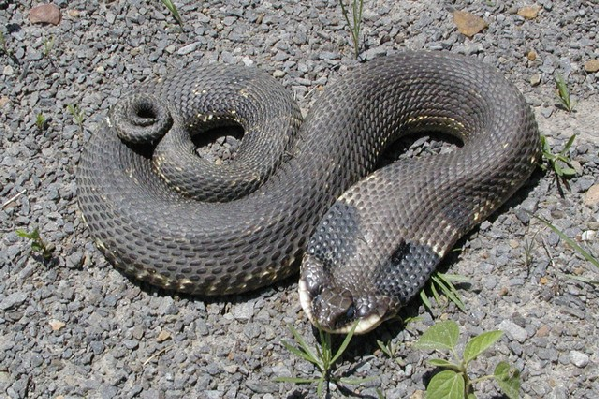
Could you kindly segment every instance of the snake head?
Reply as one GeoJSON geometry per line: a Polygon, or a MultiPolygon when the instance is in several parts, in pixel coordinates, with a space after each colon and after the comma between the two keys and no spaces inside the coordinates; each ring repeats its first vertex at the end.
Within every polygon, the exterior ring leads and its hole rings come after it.
{"type": "Polygon", "coordinates": [[[331,277],[327,275],[321,261],[315,255],[307,254],[303,261],[301,277],[299,283],[299,290],[300,302],[310,321],[316,326],[328,332],[344,334],[348,333],[356,322],[355,334],[364,334],[375,328],[384,321],[394,316],[396,307],[392,298],[388,296],[363,295],[358,293],[359,289],[342,288],[336,285],[331,277]]]}

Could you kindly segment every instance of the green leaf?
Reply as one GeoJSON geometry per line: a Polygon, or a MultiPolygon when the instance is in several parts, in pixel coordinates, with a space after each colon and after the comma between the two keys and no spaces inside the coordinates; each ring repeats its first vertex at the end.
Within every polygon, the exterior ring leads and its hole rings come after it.
{"type": "Polygon", "coordinates": [[[33,252],[44,252],[44,249],[38,242],[34,241],[32,241],[30,247],[33,252]]]}
{"type": "Polygon", "coordinates": [[[465,276],[457,274],[443,273],[438,273],[439,278],[440,278],[445,281],[454,282],[466,283],[471,282],[469,278],[465,276]]]}
{"type": "Polygon", "coordinates": [[[377,379],[379,377],[372,377],[360,378],[356,378],[342,377],[338,379],[339,382],[343,384],[350,385],[358,385],[373,381],[377,379]]]}
{"type": "Polygon", "coordinates": [[[467,399],[477,399],[475,394],[473,393],[469,393],[467,397],[467,399]]]}
{"type": "Polygon", "coordinates": [[[431,327],[426,331],[423,334],[415,344],[417,348],[428,350],[441,350],[445,349],[449,350],[453,350],[459,338],[459,327],[454,321],[444,321],[436,324],[431,327]]]}
{"type": "Polygon", "coordinates": [[[393,356],[392,350],[390,348],[392,344],[390,340],[388,344],[386,344],[380,340],[378,340],[376,341],[381,351],[387,356],[392,358],[393,356]]]}
{"type": "Polygon", "coordinates": [[[317,396],[321,398],[324,398],[323,391],[323,387],[324,389],[325,382],[324,378],[320,378],[322,379],[319,379],[317,387],[317,396]]]}
{"type": "Polygon", "coordinates": [[[569,244],[574,250],[580,254],[589,262],[595,266],[599,268],[599,260],[592,255],[586,251],[575,242],[569,237],[548,221],[542,218],[531,213],[528,213],[532,216],[540,221],[546,225],[552,230],[561,238],[569,244]]]}
{"type": "Polygon", "coordinates": [[[319,362],[314,356],[311,352],[306,353],[306,352],[297,348],[288,342],[284,341],[282,343],[288,351],[297,356],[304,359],[313,364],[317,366],[319,366],[319,362]]]}
{"type": "Polygon", "coordinates": [[[15,232],[17,236],[25,238],[28,238],[32,240],[36,240],[40,238],[39,231],[38,227],[37,229],[36,227],[33,231],[29,232],[26,231],[21,229],[17,229],[15,232]]]}
{"type": "Polygon", "coordinates": [[[295,340],[299,344],[306,354],[308,354],[310,358],[311,358],[316,361],[318,360],[314,355],[310,349],[310,348],[306,342],[303,338],[297,331],[294,327],[290,325],[289,328],[293,335],[295,340]]]}
{"type": "Polygon", "coordinates": [[[577,135],[578,134],[572,134],[569,139],[564,148],[560,153],[561,155],[565,155],[569,150],[573,142],[577,135]]]}
{"type": "Polygon", "coordinates": [[[595,285],[599,285],[599,280],[593,280],[593,279],[582,276],[563,274],[560,273],[559,276],[565,278],[583,282],[595,285]]]}
{"type": "Polygon", "coordinates": [[[465,382],[462,375],[451,370],[444,370],[434,376],[431,380],[426,389],[426,399],[463,399],[465,391],[465,382]]]}
{"type": "Polygon", "coordinates": [[[439,281],[434,275],[430,278],[433,282],[430,286],[431,291],[433,296],[434,297],[437,304],[440,305],[441,303],[441,299],[436,287],[439,283],[439,281]]]}
{"type": "Polygon", "coordinates": [[[564,167],[566,168],[561,168],[561,173],[563,176],[570,177],[575,176],[577,173],[575,169],[570,167],[564,167]]]}
{"type": "Polygon", "coordinates": [[[467,362],[474,359],[497,341],[503,335],[502,331],[497,330],[495,331],[485,332],[469,340],[466,345],[464,352],[464,360],[467,362]]]}
{"type": "Polygon", "coordinates": [[[461,371],[460,366],[447,360],[439,358],[434,358],[432,359],[428,359],[427,358],[426,363],[434,367],[438,367],[451,369],[457,371],[461,371]]]}
{"type": "Polygon", "coordinates": [[[568,111],[572,111],[572,106],[570,96],[570,94],[566,84],[561,74],[557,73],[555,78],[556,82],[557,90],[558,88],[559,97],[564,105],[568,111]]]}
{"type": "Polygon", "coordinates": [[[162,0],[162,2],[167,8],[175,18],[178,24],[182,27],[183,27],[183,22],[174,3],[170,0],[162,0]]]}
{"type": "Polygon", "coordinates": [[[432,305],[423,289],[421,292],[420,290],[420,296],[423,303],[426,308],[430,310],[432,309],[432,305]]]}
{"type": "Polygon", "coordinates": [[[311,384],[315,382],[319,381],[319,379],[313,378],[314,379],[306,378],[286,377],[278,377],[273,380],[276,382],[286,382],[296,384],[311,384]]]}
{"type": "Polygon", "coordinates": [[[459,297],[459,295],[457,295],[457,291],[453,285],[450,281],[443,281],[443,277],[437,277],[433,276],[433,278],[443,292],[458,308],[464,312],[466,312],[466,308],[464,303],[459,297]]]}
{"type": "Polygon", "coordinates": [[[352,338],[356,328],[358,324],[358,322],[356,321],[338,349],[336,354],[335,355],[331,360],[330,365],[335,364],[335,363],[340,356],[341,356],[348,346],[352,338]]]}
{"type": "Polygon", "coordinates": [[[520,387],[520,371],[514,368],[511,368],[507,362],[503,361],[496,366],[494,374],[496,381],[503,393],[511,399],[517,399],[521,396],[519,395],[520,387]]]}

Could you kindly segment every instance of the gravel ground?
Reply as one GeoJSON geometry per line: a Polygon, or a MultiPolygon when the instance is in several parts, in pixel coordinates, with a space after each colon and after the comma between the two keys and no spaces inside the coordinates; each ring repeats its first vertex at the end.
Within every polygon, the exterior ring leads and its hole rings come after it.
{"type": "MultiPolygon", "coordinates": [[[[292,324],[314,345],[314,335],[299,305],[295,279],[243,296],[207,300],[169,294],[129,280],[111,267],[94,247],[77,211],[73,174],[83,145],[120,96],[143,81],[183,67],[193,61],[244,64],[264,68],[293,92],[304,111],[328,83],[356,64],[337,0],[271,2],[254,0],[175,2],[185,23],[182,32],[160,1],[56,1],[63,17],[58,26],[29,23],[30,1],[0,0],[0,28],[11,56],[0,52],[0,137],[2,149],[0,156],[0,398],[314,398],[315,388],[274,382],[274,377],[317,375],[308,363],[289,354],[280,341],[292,338],[286,325],[292,324]],[[37,226],[46,241],[57,246],[52,261],[45,264],[30,254],[28,241],[15,235],[15,229],[33,230],[37,226]],[[66,108],[74,103],[86,114],[80,127],[66,108]],[[42,130],[35,125],[40,112],[46,119],[42,130]]],[[[585,72],[585,62],[599,59],[598,1],[536,1],[541,11],[531,20],[516,14],[519,8],[533,3],[505,1],[373,1],[365,2],[362,59],[370,59],[406,49],[442,49],[465,54],[496,66],[524,92],[551,144],[560,149],[571,134],[579,134],[570,152],[578,173],[561,192],[553,173],[538,171],[526,187],[490,219],[460,242],[461,251],[443,266],[468,277],[472,284],[460,291],[469,311],[461,312],[452,304],[426,313],[420,301],[412,301],[404,316],[422,316],[405,328],[391,321],[367,336],[354,338],[338,371],[356,377],[375,376],[374,380],[360,387],[332,387],[332,396],[376,397],[377,386],[389,398],[420,398],[432,370],[423,363],[429,355],[413,348],[413,341],[437,319],[454,319],[468,336],[499,328],[507,333],[489,352],[471,365],[475,374],[491,372],[498,361],[505,359],[522,371],[522,395],[530,398],[599,398],[598,286],[573,279],[578,276],[597,280],[597,270],[574,253],[557,235],[529,216],[526,210],[544,217],[598,256],[599,209],[597,188],[599,172],[599,72],[585,72]],[[489,27],[471,39],[458,32],[452,20],[452,10],[468,11],[483,18],[489,27]],[[562,73],[578,105],[571,114],[556,106],[554,73],[562,73]],[[397,350],[394,359],[380,352],[376,340],[391,341],[397,350]]],[[[478,397],[497,397],[497,387],[489,382],[476,385],[478,397]]]]}

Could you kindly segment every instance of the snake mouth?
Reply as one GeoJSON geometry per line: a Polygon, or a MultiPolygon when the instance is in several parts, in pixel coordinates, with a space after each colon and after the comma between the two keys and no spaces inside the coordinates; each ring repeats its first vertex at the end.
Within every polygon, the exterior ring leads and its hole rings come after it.
{"type": "Polygon", "coordinates": [[[353,334],[364,334],[374,329],[392,316],[389,311],[391,302],[389,297],[382,296],[376,297],[353,297],[348,290],[341,290],[334,288],[325,288],[317,295],[309,288],[309,284],[303,277],[298,284],[299,297],[301,306],[312,324],[324,331],[337,334],[348,334],[356,324],[353,334]]]}

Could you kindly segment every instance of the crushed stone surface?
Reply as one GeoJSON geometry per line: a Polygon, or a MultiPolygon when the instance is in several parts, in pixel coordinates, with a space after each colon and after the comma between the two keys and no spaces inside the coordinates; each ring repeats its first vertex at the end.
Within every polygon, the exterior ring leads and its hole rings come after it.
{"type": "MultiPolygon", "coordinates": [[[[31,23],[29,15],[35,1],[0,1],[0,29],[5,41],[0,53],[0,398],[314,398],[316,386],[275,382],[275,377],[318,377],[314,366],[288,352],[281,341],[294,339],[287,326],[293,325],[312,346],[317,340],[299,304],[295,278],[247,295],[207,300],[167,293],[128,279],[109,265],[93,244],[76,205],[75,171],[83,146],[119,98],[145,81],[183,68],[193,62],[236,64],[262,68],[291,91],[305,112],[328,84],[358,63],[337,0],[267,2],[252,0],[174,2],[184,22],[182,29],[160,1],[53,1],[61,13],[58,25],[31,23]],[[50,263],[31,253],[29,241],[16,235],[16,229],[31,231],[38,227],[43,240],[57,246],[50,263]],[[67,106],[75,104],[84,116],[78,123],[67,106]]],[[[599,271],[530,213],[548,220],[593,255],[599,256],[599,205],[596,194],[599,181],[599,74],[591,67],[599,58],[599,14],[596,1],[409,1],[365,1],[360,52],[362,61],[409,49],[460,53],[495,66],[522,91],[534,110],[542,132],[558,152],[572,134],[578,135],[569,151],[576,174],[566,185],[551,171],[539,170],[507,204],[462,240],[440,269],[469,278],[458,290],[468,309],[462,313],[452,302],[427,311],[419,298],[409,303],[402,317],[420,317],[406,325],[390,321],[369,335],[354,338],[335,373],[356,377],[375,377],[361,386],[330,386],[331,397],[378,397],[377,388],[387,398],[420,398],[434,370],[424,362],[432,355],[412,347],[420,335],[437,320],[451,319],[459,323],[463,338],[499,328],[506,333],[495,345],[470,365],[473,377],[489,373],[504,359],[521,371],[523,398],[599,398],[599,292],[596,283],[599,271]],[[453,23],[453,11],[463,11],[482,18],[488,26],[468,39],[453,23]],[[555,75],[562,75],[576,104],[572,113],[562,108],[556,95],[555,75]],[[393,359],[382,353],[376,341],[388,342],[396,350],[393,359]],[[523,6],[536,6],[535,17],[520,15],[523,6]]],[[[474,386],[478,398],[497,397],[498,387],[489,380],[474,386]]],[[[215,143],[216,158],[235,153],[236,137],[215,143]]],[[[439,145],[422,139],[407,150],[417,154],[439,145]]]]}

